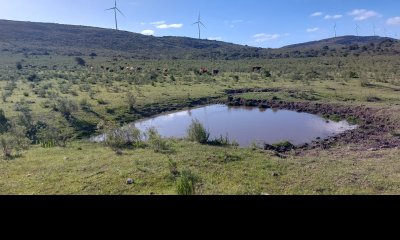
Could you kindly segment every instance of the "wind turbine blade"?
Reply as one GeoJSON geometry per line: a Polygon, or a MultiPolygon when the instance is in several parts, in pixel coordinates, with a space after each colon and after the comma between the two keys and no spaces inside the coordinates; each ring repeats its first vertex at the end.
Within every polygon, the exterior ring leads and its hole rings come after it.
{"type": "Polygon", "coordinates": [[[121,15],[125,17],[125,16],[117,7],[116,9],[121,15]]]}
{"type": "Polygon", "coordinates": [[[199,22],[196,22],[191,25],[199,24],[199,22]]]}
{"type": "Polygon", "coordinates": [[[114,10],[114,8],[110,8],[103,11],[114,10]]]}
{"type": "Polygon", "coordinates": [[[199,22],[205,29],[206,27],[202,22],[199,22]]]}

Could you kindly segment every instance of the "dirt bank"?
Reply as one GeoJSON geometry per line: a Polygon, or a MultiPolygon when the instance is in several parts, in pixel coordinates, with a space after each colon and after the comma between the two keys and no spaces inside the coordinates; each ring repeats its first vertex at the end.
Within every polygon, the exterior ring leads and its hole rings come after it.
{"type": "Polygon", "coordinates": [[[388,107],[383,108],[373,107],[362,105],[335,104],[311,102],[290,102],[279,100],[254,100],[244,99],[236,95],[241,93],[254,92],[278,92],[278,89],[241,89],[225,91],[228,95],[227,104],[234,106],[251,106],[265,108],[283,109],[316,114],[324,117],[336,119],[346,119],[359,125],[356,130],[349,131],[329,139],[314,142],[300,147],[300,149],[310,149],[321,148],[325,149],[338,144],[343,144],[356,143],[360,150],[368,150],[372,151],[384,148],[394,148],[400,146],[400,137],[396,133],[400,128],[400,123],[394,117],[400,115],[399,110],[388,107]]]}

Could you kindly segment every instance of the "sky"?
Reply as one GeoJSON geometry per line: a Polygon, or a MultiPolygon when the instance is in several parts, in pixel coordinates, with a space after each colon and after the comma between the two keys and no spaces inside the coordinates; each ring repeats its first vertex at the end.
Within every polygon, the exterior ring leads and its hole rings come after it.
{"type": "MultiPolygon", "coordinates": [[[[269,48],[275,48],[292,44],[329,38],[335,36],[334,27],[336,23],[336,36],[349,35],[371,36],[375,34],[400,39],[400,0],[394,0],[117,0],[117,7],[125,14],[118,16],[119,29],[127,31],[157,36],[175,36],[198,37],[198,31],[197,26],[192,24],[197,20],[200,11],[202,21],[206,27],[201,29],[201,37],[205,39],[225,41],[245,45],[269,48]]],[[[0,19],[80,25],[108,28],[115,28],[114,12],[104,10],[114,6],[114,0],[0,0],[0,19]]]]}

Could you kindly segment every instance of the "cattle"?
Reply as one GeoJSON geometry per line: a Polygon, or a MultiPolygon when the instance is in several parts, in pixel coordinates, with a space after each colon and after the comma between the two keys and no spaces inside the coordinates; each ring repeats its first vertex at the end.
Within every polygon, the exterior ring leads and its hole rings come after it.
{"type": "Polygon", "coordinates": [[[253,67],[252,70],[254,72],[260,73],[262,68],[263,67],[255,66],[257,67],[253,67]]]}
{"type": "Polygon", "coordinates": [[[136,70],[137,71],[139,72],[143,70],[142,69],[141,67],[137,67],[136,70]]]}
{"type": "Polygon", "coordinates": [[[199,73],[202,74],[208,73],[208,69],[202,67],[201,69],[200,67],[199,73]]]}
{"type": "Polygon", "coordinates": [[[218,69],[214,69],[213,72],[213,74],[214,76],[219,74],[220,71],[218,69]]]}
{"type": "Polygon", "coordinates": [[[163,70],[163,75],[166,76],[168,75],[169,71],[169,69],[165,68],[163,70]]]}

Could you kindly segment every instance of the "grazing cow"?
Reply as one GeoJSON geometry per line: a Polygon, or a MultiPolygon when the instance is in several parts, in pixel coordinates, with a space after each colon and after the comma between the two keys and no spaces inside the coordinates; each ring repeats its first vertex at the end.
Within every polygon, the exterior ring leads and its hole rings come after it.
{"type": "Polygon", "coordinates": [[[260,73],[262,68],[263,67],[255,66],[257,67],[253,67],[252,70],[254,72],[260,73]]]}
{"type": "Polygon", "coordinates": [[[164,76],[167,76],[169,72],[169,69],[165,68],[164,67],[163,72],[164,76]]]}
{"type": "Polygon", "coordinates": [[[214,76],[219,74],[220,71],[218,69],[214,69],[213,72],[213,74],[214,76]]]}
{"type": "Polygon", "coordinates": [[[199,73],[202,74],[208,73],[208,69],[202,67],[201,69],[200,67],[199,73]]]}
{"type": "Polygon", "coordinates": [[[125,69],[123,66],[120,66],[120,69],[121,71],[125,69]]]}
{"type": "Polygon", "coordinates": [[[137,67],[136,70],[136,71],[140,72],[142,69],[141,67],[137,67]]]}

